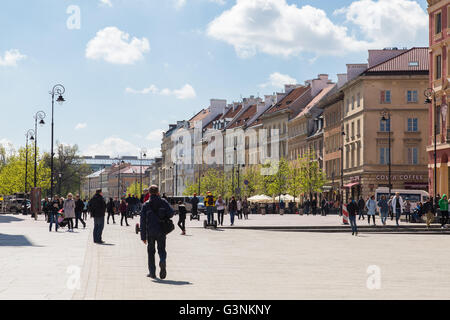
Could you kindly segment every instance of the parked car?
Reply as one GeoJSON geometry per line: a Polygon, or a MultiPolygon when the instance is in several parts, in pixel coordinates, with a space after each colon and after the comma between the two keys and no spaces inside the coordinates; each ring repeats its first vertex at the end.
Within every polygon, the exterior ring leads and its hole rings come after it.
{"type": "Polygon", "coordinates": [[[7,212],[16,213],[20,213],[20,212],[24,213],[24,209],[26,208],[27,210],[27,214],[30,210],[31,208],[31,204],[30,200],[17,198],[13,198],[6,202],[6,210],[7,212]]]}

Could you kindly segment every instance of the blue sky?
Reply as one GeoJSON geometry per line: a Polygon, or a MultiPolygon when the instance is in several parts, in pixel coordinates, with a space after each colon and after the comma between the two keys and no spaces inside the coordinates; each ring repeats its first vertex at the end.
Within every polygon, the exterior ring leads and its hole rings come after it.
{"type": "Polygon", "coordinates": [[[138,153],[139,148],[147,148],[149,155],[157,155],[160,145],[160,132],[177,120],[187,119],[209,104],[210,98],[223,98],[231,102],[250,95],[263,95],[282,90],[282,82],[296,80],[299,84],[324,72],[336,79],[336,73],[345,73],[345,63],[366,62],[368,48],[427,46],[427,28],[426,1],[400,0],[332,0],[164,0],[72,0],[68,1],[52,0],[2,0],[0,15],[0,143],[10,143],[17,147],[25,144],[25,132],[34,126],[33,114],[41,109],[47,113],[47,125],[39,129],[39,146],[48,152],[50,148],[51,101],[48,92],[55,84],[62,83],[66,88],[66,103],[55,110],[55,136],[58,141],[68,144],[78,144],[83,154],[109,154],[113,156],[138,153]]]}

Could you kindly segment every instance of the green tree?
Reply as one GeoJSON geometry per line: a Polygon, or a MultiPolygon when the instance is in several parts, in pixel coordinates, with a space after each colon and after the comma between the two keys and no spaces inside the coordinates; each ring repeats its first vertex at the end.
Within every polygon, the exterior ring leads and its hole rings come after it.
{"type": "MultiPolygon", "coordinates": [[[[126,193],[128,194],[135,195],[139,197],[141,196],[141,183],[139,182],[134,182],[128,187],[126,193]]],[[[150,187],[149,186],[145,184],[142,184],[142,190],[143,190],[150,187]]]]}
{"type": "MultiPolygon", "coordinates": [[[[25,175],[26,171],[25,167],[26,157],[26,149],[21,147],[17,153],[7,158],[4,163],[0,168],[0,194],[4,194],[9,195],[25,191],[25,175]]],[[[37,168],[37,186],[40,187],[44,190],[48,189],[50,185],[50,170],[46,165],[44,161],[39,161],[37,168]]],[[[28,173],[26,181],[27,185],[27,192],[34,186],[34,148],[28,149],[28,160],[27,167],[28,173]]]]}
{"type": "Polygon", "coordinates": [[[288,191],[288,193],[294,197],[295,198],[299,198],[301,193],[302,193],[302,184],[300,172],[301,172],[301,162],[300,158],[295,159],[297,160],[292,161],[289,165],[288,191]]]}
{"type": "Polygon", "coordinates": [[[302,188],[303,193],[308,193],[312,198],[312,193],[321,192],[326,181],[326,177],[324,172],[320,167],[318,161],[317,161],[313,152],[307,152],[299,159],[300,175],[300,180],[302,188]]]}
{"type": "Polygon", "coordinates": [[[285,158],[281,158],[278,162],[278,168],[275,174],[267,177],[268,186],[267,190],[271,196],[276,196],[286,194],[288,190],[289,165],[285,158]]]}
{"type": "MultiPolygon", "coordinates": [[[[74,193],[78,193],[81,187],[82,179],[86,176],[91,173],[89,166],[85,164],[79,154],[79,150],[77,145],[70,146],[57,143],[56,154],[54,158],[54,194],[58,193],[62,195],[67,195],[69,192],[74,193]]],[[[50,168],[51,159],[50,158],[50,154],[45,154],[44,159],[46,166],[50,168]]]]}

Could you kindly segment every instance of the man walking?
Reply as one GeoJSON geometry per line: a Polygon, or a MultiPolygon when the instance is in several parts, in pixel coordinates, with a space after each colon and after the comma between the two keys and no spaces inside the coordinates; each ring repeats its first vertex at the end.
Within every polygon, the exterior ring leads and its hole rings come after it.
{"type": "Polygon", "coordinates": [[[166,236],[161,227],[161,220],[166,219],[170,219],[174,214],[173,210],[165,199],[163,199],[158,195],[159,191],[157,186],[154,185],[149,188],[150,194],[150,199],[144,205],[142,210],[140,219],[141,233],[141,239],[144,244],[148,244],[147,250],[148,252],[148,264],[149,272],[148,277],[154,279],[156,278],[155,249],[155,243],[157,246],[158,252],[160,259],[160,278],[165,279],[167,274],[166,267],[166,260],[167,256],[166,247],[166,236]]]}
{"type": "Polygon", "coordinates": [[[80,195],[77,194],[76,196],[75,207],[75,217],[76,221],[75,226],[74,228],[78,229],[78,221],[80,220],[83,225],[83,228],[87,227],[85,222],[82,218],[82,214],[84,209],[84,202],[81,200],[80,195]]]}
{"type": "Polygon", "coordinates": [[[93,197],[90,201],[90,210],[91,214],[94,219],[94,226],[93,235],[94,243],[103,244],[104,242],[102,239],[102,233],[104,226],[105,215],[106,207],[106,203],[103,197],[101,189],[98,189],[93,197]]]}
{"type": "Polygon", "coordinates": [[[392,200],[392,210],[394,214],[395,214],[397,227],[399,226],[399,220],[403,211],[404,205],[403,200],[399,194],[398,192],[397,192],[392,200]]]}
{"type": "Polygon", "coordinates": [[[439,206],[441,214],[441,227],[442,229],[445,228],[448,220],[449,215],[448,212],[448,200],[446,194],[443,194],[442,198],[439,201],[439,206]]]}
{"type": "MultiPolygon", "coordinates": [[[[364,211],[366,204],[362,196],[360,196],[358,203],[358,209],[359,213],[358,220],[362,219],[361,218],[361,216],[363,220],[365,219],[364,215],[364,211]]],[[[370,222],[369,223],[370,225],[370,222]]]]}
{"type": "Polygon", "coordinates": [[[230,214],[230,221],[232,227],[234,224],[234,220],[237,210],[237,201],[236,201],[234,196],[232,196],[231,201],[230,201],[228,206],[228,210],[230,214]]]}
{"type": "Polygon", "coordinates": [[[352,231],[352,235],[358,236],[358,233],[356,221],[356,215],[358,210],[358,206],[356,202],[353,198],[350,198],[350,200],[347,206],[347,208],[349,215],[349,219],[352,231]]]}
{"type": "Polygon", "coordinates": [[[385,195],[382,195],[381,199],[378,201],[378,205],[380,208],[381,221],[383,225],[386,225],[387,215],[388,217],[389,207],[388,202],[385,195]]]}
{"type": "Polygon", "coordinates": [[[423,209],[422,209],[426,216],[426,224],[428,230],[435,217],[435,213],[433,211],[433,198],[429,197],[425,203],[424,202],[423,209]]]}

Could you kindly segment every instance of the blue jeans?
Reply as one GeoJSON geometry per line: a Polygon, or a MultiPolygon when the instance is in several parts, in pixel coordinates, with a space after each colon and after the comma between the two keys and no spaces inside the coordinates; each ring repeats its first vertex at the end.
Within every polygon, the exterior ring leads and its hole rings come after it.
{"type": "Polygon", "coordinates": [[[356,215],[354,216],[349,216],[350,225],[351,225],[352,232],[356,233],[358,232],[357,230],[356,219],[356,215]]]}
{"type": "Polygon", "coordinates": [[[236,214],[236,211],[230,211],[230,216],[231,224],[234,224],[234,218],[236,214]]]}
{"type": "Polygon", "coordinates": [[[400,210],[396,210],[395,215],[396,219],[396,223],[397,225],[399,224],[399,220],[401,216],[401,212],[400,210]]]}
{"type": "Polygon", "coordinates": [[[206,207],[207,216],[207,220],[208,224],[213,224],[214,220],[214,216],[213,207],[211,206],[207,206],[209,207],[206,207]]]}
{"type": "Polygon", "coordinates": [[[162,235],[157,237],[149,236],[148,237],[148,245],[147,249],[148,253],[148,265],[149,271],[151,274],[156,272],[155,255],[156,251],[155,248],[155,243],[157,246],[158,254],[160,258],[160,263],[165,263],[166,261],[167,256],[166,247],[166,235],[162,235]]]}
{"type": "Polygon", "coordinates": [[[49,222],[50,220],[49,231],[53,230],[52,229],[53,222],[55,225],[55,231],[59,230],[58,229],[57,213],[49,213],[49,222]]]}
{"type": "Polygon", "coordinates": [[[94,217],[94,223],[93,238],[95,243],[98,243],[102,241],[102,232],[104,227],[104,223],[105,217],[103,216],[101,217],[94,217]]]}
{"type": "Polygon", "coordinates": [[[388,216],[388,211],[382,211],[380,212],[381,218],[381,220],[383,224],[387,222],[386,221],[388,216]]]}

